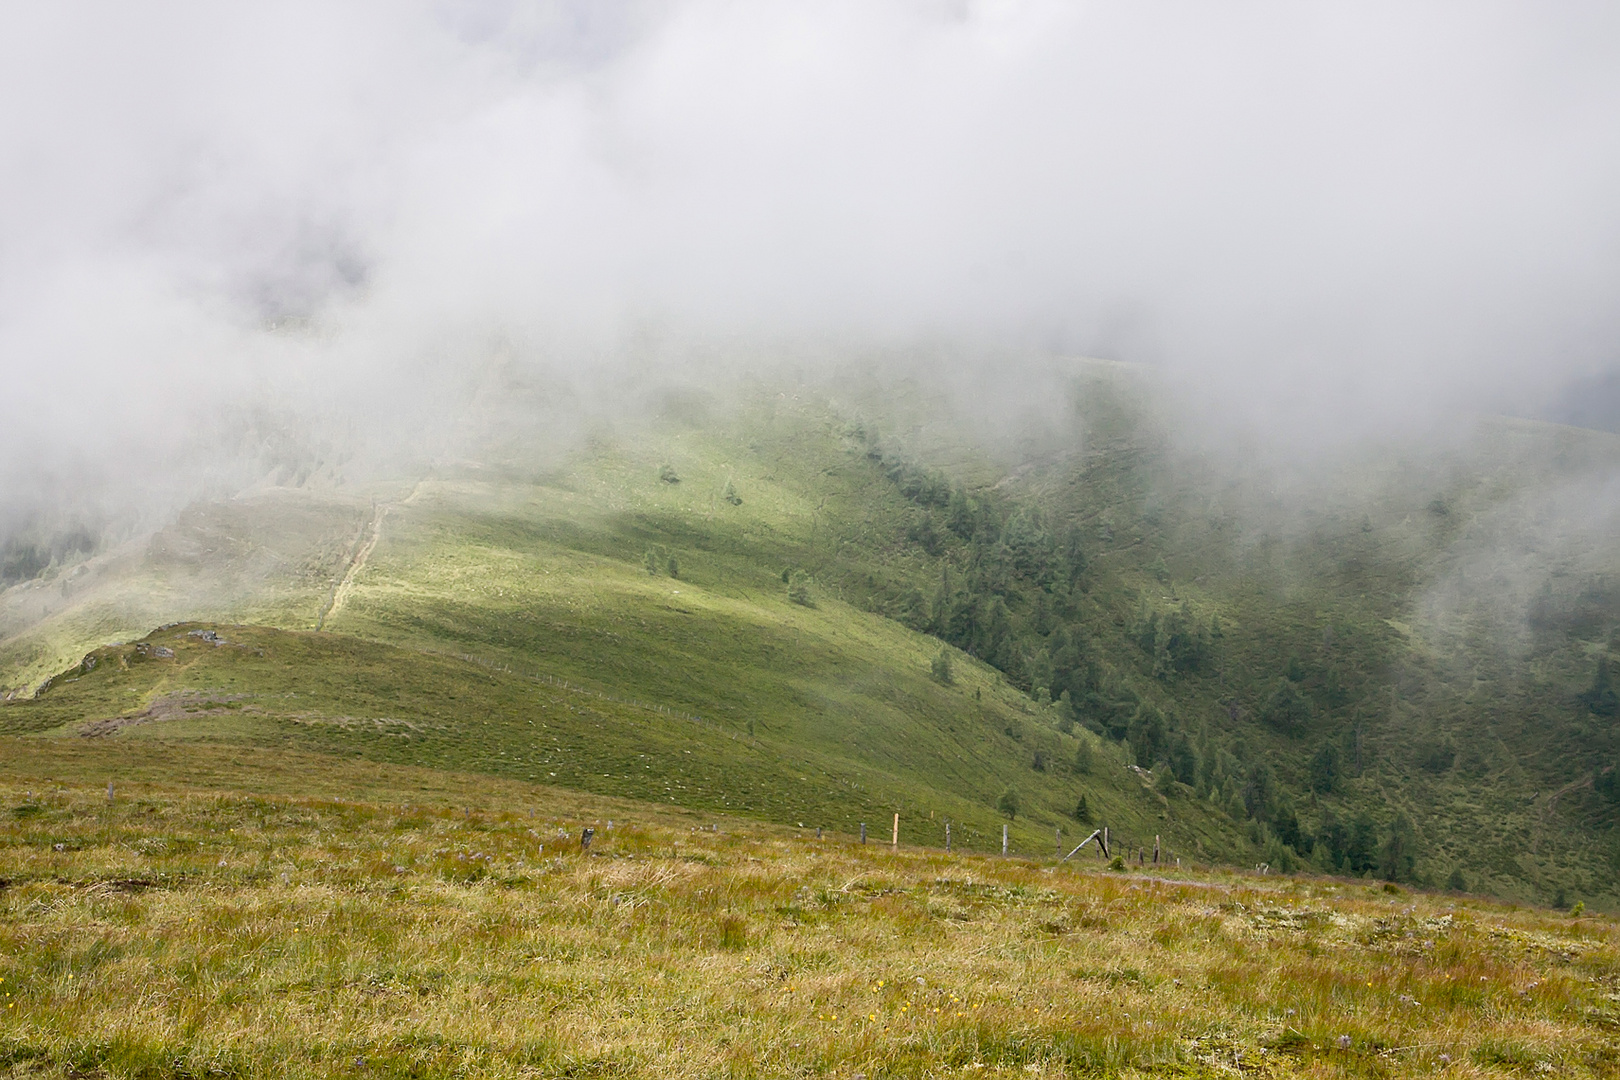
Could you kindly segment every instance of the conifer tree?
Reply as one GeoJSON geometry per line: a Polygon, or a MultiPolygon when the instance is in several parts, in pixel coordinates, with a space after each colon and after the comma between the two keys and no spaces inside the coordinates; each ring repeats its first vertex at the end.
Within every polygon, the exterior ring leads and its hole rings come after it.
{"type": "Polygon", "coordinates": [[[1599,656],[1592,684],[1581,696],[1581,699],[1594,714],[1602,716],[1614,716],[1620,712],[1620,698],[1612,684],[1609,661],[1607,656],[1599,656]]]}
{"type": "Polygon", "coordinates": [[[1082,793],[1079,797],[1073,813],[1074,818],[1083,824],[1091,824],[1091,813],[1086,796],[1082,793]]]}
{"type": "Polygon", "coordinates": [[[1081,735],[1076,751],[1074,764],[1076,773],[1083,775],[1090,774],[1094,766],[1094,752],[1090,738],[1081,735]]]}
{"type": "Polygon", "coordinates": [[[1380,876],[1389,881],[1411,881],[1415,872],[1417,840],[1411,822],[1404,814],[1399,814],[1392,823],[1381,852],[1378,869],[1380,876]]]}
{"type": "Polygon", "coordinates": [[[1309,782],[1311,790],[1319,794],[1331,793],[1338,785],[1341,768],[1340,751],[1333,741],[1324,742],[1312,758],[1309,767],[1309,782]]]}

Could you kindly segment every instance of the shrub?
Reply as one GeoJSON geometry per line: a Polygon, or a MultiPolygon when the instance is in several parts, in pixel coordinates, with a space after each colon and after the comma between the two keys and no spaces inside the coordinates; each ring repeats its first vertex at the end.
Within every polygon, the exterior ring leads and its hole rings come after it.
{"type": "Polygon", "coordinates": [[[942,647],[931,663],[931,675],[937,681],[943,684],[950,684],[954,681],[952,661],[947,647],[942,647]]]}
{"type": "Polygon", "coordinates": [[[996,805],[997,810],[1003,813],[1010,819],[1015,819],[1020,809],[1020,798],[1016,789],[1009,787],[1003,791],[997,800],[996,805]]]}
{"type": "Polygon", "coordinates": [[[792,603],[809,608],[816,607],[810,592],[807,575],[800,573],[793,573],[790,578],[788,589],[788,598],[792,603]]]}
{"type": "Polygon", "coordinates": [[[660,466],[658,475],[661,481],[668,484],[676,484],[680,483],[680,478],[672,466],[666,463],[660,466]]]}
{"type": "Polygon", "coordinates": [[[1456,760],[1457,752],[1455,745],[1448,739],[1430,740],[1420,744],[1417,753],[1417,764],[1427,772],[1438,774],[1448,771],[1456,760]]]}

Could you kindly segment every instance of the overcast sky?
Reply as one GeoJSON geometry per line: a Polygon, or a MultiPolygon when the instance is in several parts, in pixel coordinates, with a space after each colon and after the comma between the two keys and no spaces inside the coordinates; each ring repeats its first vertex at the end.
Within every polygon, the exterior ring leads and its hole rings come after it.
{"type": "Polygon", "coordinates": [[[6,4],[0,18],[0,483],[14,500],[65,481],[141,486],[140,461],[163,465],[249,402],[367,416],[432,408],[442,383],[501,340],[529,363],[585,372],[645,340],[837,341],[850,348],[951,342],[1152,362],[1244,422],[1349,431],[1422,424],[1439,409],[1521,405],[1620,360],[1620,9],[1612,4],[918,2],[396,3],[6,4]]]}

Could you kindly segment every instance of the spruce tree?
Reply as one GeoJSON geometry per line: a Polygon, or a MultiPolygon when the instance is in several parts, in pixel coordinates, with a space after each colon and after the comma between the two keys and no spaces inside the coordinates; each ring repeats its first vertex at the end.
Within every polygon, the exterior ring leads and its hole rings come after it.
{"type": "Polygon", "coordinates": [[[1322,744],[1310,761],[1309,770],[1309,783],[1311,790],[1319,794],[1331,793],[1337,788],[1340,776],[1341,764],[1339,749],[1334,742],[1330,741],[1322,744]]]}
{"type": "Polygon", "coordinates": [[[1389,881],[1411,881],[1415,871],[1417,841],[1411,821],[1402,813],[1393,822],[1380,854],[1378,870],[1381,877],[1389,881]]]}
{"type": "Polygon", "coordinates": [[[1076,773],[1083,775],[1090,774],[1094,766],[1094,750],[1090,739],[1082,734],[1079,740],[1075,755],[1074,764],[1076,773]]]}
{"type": "Polygon", "coordinates": [[[1073,813],[1074,818],[1082,824],[1090,824],[1092,819],[1086,796],[1082,793],[1079,797],[1073,813]]]}
{"type": "Polygon", "coordinates": [[[1593,714],[1609,717],[1620,713],[1620,698],[1612,684],[1608,656],[1599,656],[1592,684],[1580,697],[1593,714]]]}

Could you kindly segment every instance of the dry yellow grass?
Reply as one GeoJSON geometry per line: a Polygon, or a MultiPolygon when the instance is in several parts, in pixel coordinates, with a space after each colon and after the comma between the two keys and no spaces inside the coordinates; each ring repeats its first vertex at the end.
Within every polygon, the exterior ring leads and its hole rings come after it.
{"type": "Polygon", "coordinates": [[[112,802],[66,759],[29,759],[8,743],[0,816],[0,1062],[21,1073],[122,1076],[968,1076],[1173,1075],[1352,1076],[1613,1075],[1620,1060],[1620,960],[1613,923],[1340,882],[1197,872],[1162,876],[870,846],[769,827],[706,820],[481,780],[471,809],[459,781],[313,758],[253,765],[234,758],[238,789],[364,790],[368,801],[204,791],[130,781],[112,802]],[[580,851],[581,828],[597,829],[589,854],[580,851]]]}

